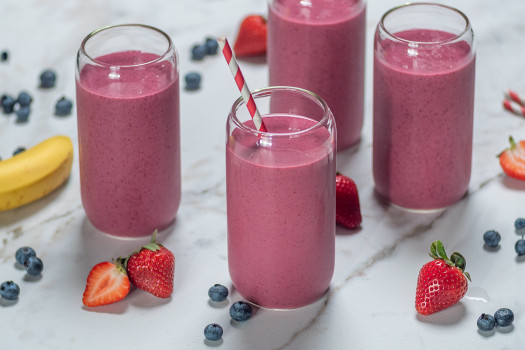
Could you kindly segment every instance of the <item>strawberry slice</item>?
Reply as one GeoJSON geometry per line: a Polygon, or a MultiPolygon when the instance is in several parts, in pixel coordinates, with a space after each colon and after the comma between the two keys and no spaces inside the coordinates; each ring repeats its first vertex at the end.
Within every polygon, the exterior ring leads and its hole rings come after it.
{"type": "Polygon", "coordinates": [[[251,56],[262,55],[266,54],[267,44],[267,26],[266,19],[260,15],[250,15],[245,17],[241,23],[238,35],[234,44],[234,52],[237,57],[251,56]]]}
{"type": "Polygon", "coordinates": [[[511,136],[509,136],[510,148],[505,150],[498,156],[499,158],[500,164],[503,170],[507,175],[516,179],[525,181],[525,141],[519,141],[518,145],[511,136]]]}
{"type": "Polygon", "coordinates": [[[354,229],[359,227],[362,221],[358,191],[356,186],[353,180],[337,172],[336,179],[336,223],[351,229],[354,229]]]}
{"type": "Polygon", "coordinates": [[[130,288],[130,283],[120,258],[113,262],[102,262],[94,266],[88,275],[85,289],[82,300],[84,305],[91,307],[93,307],[110,304],[121,300],[128,295],[130,288]]]}

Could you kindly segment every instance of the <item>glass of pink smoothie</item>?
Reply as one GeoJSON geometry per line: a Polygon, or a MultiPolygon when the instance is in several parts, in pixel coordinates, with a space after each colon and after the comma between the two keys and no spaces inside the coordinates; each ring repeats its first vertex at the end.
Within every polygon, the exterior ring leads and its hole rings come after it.
{"type": "Polygon", "coordinates": [[[374,108],[373,131],[373,171],[376,191],[380,198],[400,207],[418,211],[438,210],[454,204],[467,193],[471,173],[475,72],[475,49],[473,32],[468,18],[458,10],[444,5],[425,3],[413,3],[392,9],[383,16],[376,30],[374,50],[374,108]]]}
{"type": "Polygon", "coordinates": [[[268,48],[269,84],[273,86],[279,85],[294,86],[313,91],[325,100],[333,113],[337,124],[337,149],[342,150],[359,142],[363,121],[364,97],[364,74],[366,18],[366,4],[364,0],[270,0],[268,20],[268,48]]]}
{"type": "Polygon", "coordinates": [[[255,129],[243,99],[236,100],[228,117],[226,153],[228,244],[228,258],[230,275],[235,287],[245,299],[264,308],[289,309],[307,305],[321,298],[328,288],[334,271],[335,233],[335,168],[336,134],[333,116],[326,104],[319,96],[303,89],[288,87],[271,87],[255,91],[253,96],[269,132],[259,132],[255,129]]]}
{"type": "Polygon", "coordinates": [[[78,52],[76,68],[76,83],[80,173],[82,202],[88,218],[97,229],[108,234],[129,237],[149,235],[156,229],[164,229],[173,222],[179,206],[181,193],[179,110],[179,73],[176,50],[169,36],[158,29],[143,25],[132,24],[107,27],[94,31],[84,39],[78,52]]]}

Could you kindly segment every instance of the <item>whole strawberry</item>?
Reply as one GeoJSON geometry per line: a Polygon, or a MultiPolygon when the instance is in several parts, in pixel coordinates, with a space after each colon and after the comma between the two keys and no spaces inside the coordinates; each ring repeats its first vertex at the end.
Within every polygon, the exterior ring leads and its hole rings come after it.
{"type": "Polygon", "coordinates": [[[511,136],[509,138],[510,147],[499,154],[499,158],[500,164],[505,173],[509,176],[519,180],[525,180],[525,141],[519,141],[517,144],[511,136]]]}
{"type": "Polygon", "coordinates": [[[156,239],[157,231],[155,231],[149,244],[145,245],[138,251],[131,254],[127,261],[127,272],[131,283],[138,288],[146,291],[160,298],[167,298],[171,296],[173,289],[175,259],[173,253],[160,244],[156,243],[156,239]]]}
{"type": "Polygon", "coordinates": [[[458,302],[464,296],[468,289],[467,277],[470,282],[470,275],[464,271],[466,264],[464,257],[455,251],[449,259],[446,254],[445,250],[441,241],[438,240],[432,243],[430,250],[430,256],[435,259],[427,263],[422,267],[419,273],[417,284],[415,305],[417,312],[423,315],[429,315],[449,307],[458,302]]]}
{"type": "Polygon", "coordinates": [[[336,179],[336,223],[351,229],[359,227],[362,221],[359,198],[357,188],[353,180],[337,172],[336,179]]]}
{"type": "Polygon", "coordinates": [[[238,35],[234,44],[234,52],[237,57],[263,55],[266,53],[267,45],[267,26],[266,19],[259,15],[250,15],[245,17],[241,23],[238,35]]]}

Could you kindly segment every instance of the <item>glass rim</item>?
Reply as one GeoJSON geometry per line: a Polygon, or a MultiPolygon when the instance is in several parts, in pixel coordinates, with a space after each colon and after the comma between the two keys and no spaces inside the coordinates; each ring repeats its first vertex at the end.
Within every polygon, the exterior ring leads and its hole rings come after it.
{"type": "Polygon", "coordinates": [[[249,126],[248,126],[239,120],[236,113],[240,107],[247,104],[246,103],[241,95],[232,106],[229,117],[237,127],[245,131],[268,137],[285,137],[296,136],[310,132],[327,124],[331,115],[330,110],[326,102],[317,94],[308,90],[296,87],[288,86],[271,86],[262,88],[251,91],[254,101],[259,97],[271,96],[272,91],[289,91],[299,93],[306,96],[312,97],[314,101],[319,103],[323,110],[323,117],[313,125],[307,128],[298,131],[278,133],[277,132],[261,131],[249,126]]]}
{"type": "Polygon", "coordinates": [[[411,3],[409,2],[392,8],[384,13],[380,20],[379,25],[380,29],[384,32],[390,37],[400,42],[408,43],[415,43],[423,45],[430,45],[443,44],[453,42],[466,35],[471,29],[471,24],[469,19],[463,12],[458,9],[454,7],[438,3],[422,2],[417,2],[411,3]],[[454,12],[464,19],[465,23],[464,30],[450,38],[442,40],[429,42],[430,41],[417,41],[400,38],[387,29],[385,25],[385,19],[391,14],[401,9],[411,7],[415,7],[418,6],[426,6],[438,8],[443,8],[452,12],[454,12]]]}
{"type": "Polygon", "coordinates": [[[109,64],[105,62],[98,60],[89,55],[86,50],[86,46],[87,42],[98,34],[110,30],[126,27],[132,27],[141,28],[153,31],[162,36],[167,40],[168,46],[164,53],[158,57],[152,60],[145,62],[137,64],[127,65],[119,65],[120,68],[128,68],[139,67],[147,65],[158,62],[164,59],[170,52],[174,51],[174,46],[172,41],[168,34],[161,30],[155,27],[143,24],[133,23],[123,24],[111,25],[99,28],[91,32],[85,37],[81,43],[79,51],[85,57],[91,61],[101,66],[108,67],[115,66],[115,64],[109,64]]]}

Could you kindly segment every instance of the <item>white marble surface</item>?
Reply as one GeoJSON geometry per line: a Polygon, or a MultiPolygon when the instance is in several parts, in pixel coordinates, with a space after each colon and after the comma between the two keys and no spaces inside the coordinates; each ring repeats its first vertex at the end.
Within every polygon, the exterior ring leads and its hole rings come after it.
{"type": "MultiPolygon", "coordinates": [[[[0,281],[13,280],[21,286],[21,296],[15,305],[0,304],[1,349],[37,348],[42,349],[138,349],[140,345],[160,349],[208,349],[202,332],[207,323],[218,322],[224,327],[223,341],[214,345],[224,349],[436,349],[446,346],[453,349],[525,349],[524,261],[515,258],[513,220],[525,214],[525,184],[502,175],[496,156],[506,146],[509,133],[518,139],[525,139],[525,120],[502,111],[502,91],[508,87],[525,93],[523,74],[525,51],[525,3],[515,0],[462,0],[452,3],[471,17],[478,44],[473,172],[468,196],[443,213],[428,215],[409,214],[381,205],[375,200],[371,172],[371,104],[372,33],[382,13],[401,2],[397,0],[370,0],[367,17],[366,117],[360,146],[338,154],[338,169],[354,178],[360,191],[363,219],[362,229],[356,233],[337,228],[336,268],[329,293],[321,301],[303,309],[286,312],[259,310],[252,319],[241,325],[230,324],[228,306],[240,297],[234,292],[226,306],[213,308],[208,302],[207,289],[216,282],[231,286],[227,268],[224,149],[226,114],[238,93],[222,57],[207,57],[202,63],[189,60],[190,47],[208,35],[226,34],[232,42],[241,18],[248,13],[267,13],[265,0],[183,0],[117,1],[1,0],[0,5],[0,49],[10,50],[9,64],[0,64],[0,93],[16,94],[27,89],[34,98],[30,123],[17,126],[13,117],[0,116],[0,157],[7,158],[17,146],[30,146],[58,133],[71,136],[77,152],[76,117],[58,118],[53,115],[54,102],[62,95],[74,98],[74,66],[76,51],[83,37],[97,27],[127,22],[146,23],[163,29],[172,37],[179,51],[181,74],[194,70],[203,73],[203,88],[197,92],[181,91],[183,196],[176,223],[160,237],[176,256],[175,292],[170,300],[161,300],[136,289],[123,302],[91,310],[83,309],[81,299],[87,274],[94,263],[128,253],[138,242],[117,240],[97,233],[86,220],[80,199],[78,157],[76,157],[68,184],[44,199],[13,211],[0,212],[0,281]],[[418,316],[413,305],[418,269],[429,260],[427,252],[432,240],[443,240],[451,253],[454,249],[464,253],[473,280],[464,299],[455,306],[426,318],[418,316]],[[477,332],[476,321],[481,312],[492,313],[501,307],[510,307],[516,316],[512,330],[485,336],[477,332]],[[29,280],[14,264],[14,251],[25,244],[34,247],[45,262],[44,274],[37,280],[29,280]],[[58,71],[58,85],[47,92],[37,89],[38,74],[46,67],[58,71]],[[483,249],[482,234],[488,229],[498,229],[502,235],[501,248],[494,253],[483,249]]],[[[242,66],[252,89],[267,85],[267,64],[243,61],[242,66]]]]}

